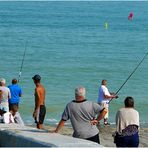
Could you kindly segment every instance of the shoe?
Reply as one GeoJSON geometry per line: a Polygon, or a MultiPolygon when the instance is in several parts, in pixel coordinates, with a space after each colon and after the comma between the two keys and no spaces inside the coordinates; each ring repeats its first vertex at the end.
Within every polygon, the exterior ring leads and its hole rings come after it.
{"type": "Polygon", "coordinates": [[[104,125],[106,126],[110,126],[110,123],[109,122],[105,122],[104,125]]]}

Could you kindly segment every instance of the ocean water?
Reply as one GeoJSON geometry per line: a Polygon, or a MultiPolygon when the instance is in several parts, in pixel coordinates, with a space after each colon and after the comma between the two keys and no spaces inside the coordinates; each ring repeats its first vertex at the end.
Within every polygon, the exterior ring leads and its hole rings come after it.
{"type": "MultiPolygon", "coordinates": [[[[22,88],[23,94],[20,105],[20,112],[26,124],[34,124],[32,113],[34,109],[34,84],[31,77],[35,74],[40,74],[42,78],[42,83],[46,89],[46,103],[47,111],[45,123],[50,125],[57,124],[61,117],[63,110],[68,102],[74,99],[74,90],[76,86],[82,85],[86,87],[88,100],[97,101],[99,87],[102,79],[108,79],[108,87],[111,92],[116,92],[129,76],[148,51],[148,21],[147,17],[148,11],[148,2],[105,2],[101,1],[95,2],[83,2],[79,1],[67,2],[50,1],[42,2],[9,2],[11,1],[4,2],[0,1],[0,8],[0,77],[4,77],[7,81],[8,86],[11,82],[11,78],[18,78],[24,52],[26,45],[26,53],[19,84],[22,88]],[[127,19],[130,12],[135,13],[132,22],[127,19]],[[106,22],[108,24],[108,28],[103,27],[106,22]]],[[[119,98],[110,102],[110,122],[115,123],[115,115],[118,109],[123,106],[123,101],[126,96],[133,96],[135,100],[135,108],[139,111],[141,124],[148,123],[147,113],[148,97],[148,56],[145,59],[136,71],[119,92],[119,98]]]]}

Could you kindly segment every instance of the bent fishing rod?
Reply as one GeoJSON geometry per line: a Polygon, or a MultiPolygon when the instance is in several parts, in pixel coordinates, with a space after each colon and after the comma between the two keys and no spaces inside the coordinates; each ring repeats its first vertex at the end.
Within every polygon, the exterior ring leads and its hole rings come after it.
{"type": "MultiPolygon", "coordinates": [[[[115,94],[116,96],[118,93],[127,82],[135,72],[144,60],[148,54],[147,52],[142,59],[135,68],[125,81],[117,91],[115,94]]],[[[110,99],[111,100],[107,103],[109,104],[112,100],[114,98],[110,99]]]]}
{"type": "Polygon", "coordinates": [[[20,79],[22,71],[23,66],[26,53],[27,46],[27,42],[26,40],[25,48],[23,56],[21,65],[18,78],[18,83],[20,80],[20,79]]]}

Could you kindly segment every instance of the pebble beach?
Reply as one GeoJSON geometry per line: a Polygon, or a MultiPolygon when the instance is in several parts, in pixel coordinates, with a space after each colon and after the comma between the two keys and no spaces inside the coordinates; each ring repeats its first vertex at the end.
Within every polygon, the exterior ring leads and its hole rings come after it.
{"type": "MultiPolygon", "coordinates": [[[[113,143],[113,139],[112,134],[114,133],[115,129],[116,128],[111,125],[112,126],[105,126],[105,128],[102,124],[101,126],[98,126],[100,133],[100,142],[101,142],[100,144],[106,147],[113,147],[117,146],[113,143]]],[[[148,128],[146,127],[141,127],[140,130],[139,134],[140,138],[140,142],[139,147],[148,147],[148,128]]],[[[72,136],[73,131],[72,128],[66,127],[66,126],[59,131],[60,134],[65,135],[72,136]]],[[[44,128],[50,132],[56,128],[52,126],[45,126],[44,128]]]]}

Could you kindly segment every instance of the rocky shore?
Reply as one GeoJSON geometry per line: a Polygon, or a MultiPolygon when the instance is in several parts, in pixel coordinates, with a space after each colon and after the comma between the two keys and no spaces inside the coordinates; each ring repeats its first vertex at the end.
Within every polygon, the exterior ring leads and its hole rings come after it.
{"type": "MultiPolygon", "coordinates": [[[[98,127],[100,131],[100,142],[101,142],[100,144],[106,147],[115,147],[115,143],[114,145],[112,134],[114,133],[115,129],[115,127],[111,126],[98,126],[98,127]]],[[[140,130],[139,134],[140,136],[140,142],[139,147],[148,147],[148,128],[146,127],[141,127],[140,130]]],[[[63,135],[73,136],[72,135],[73,131],[72,128],[66,127],[64,127],[59,133],[63,135]]],[[[48,129],[50,133],[54,128],[55,130],[55,127],[51,126],[53,127],[49,126],[45,126],[45,128],[47,131],[48,129]]]]}

